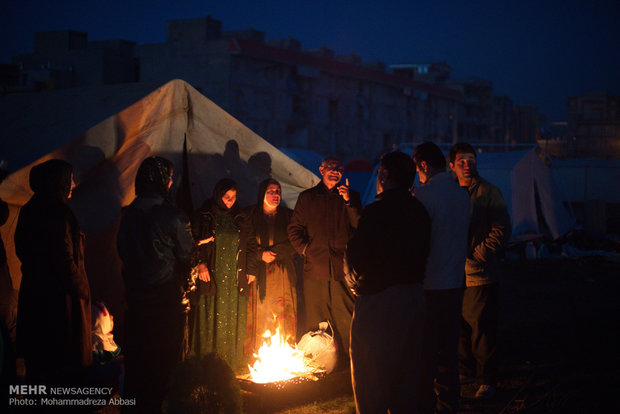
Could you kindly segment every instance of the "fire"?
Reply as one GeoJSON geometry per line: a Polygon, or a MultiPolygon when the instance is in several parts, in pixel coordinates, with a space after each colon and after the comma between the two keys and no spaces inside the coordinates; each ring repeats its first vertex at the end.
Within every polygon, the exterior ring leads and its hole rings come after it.
{"type": "Polygon", "coordinates": [[[303,352],[299,350],[294,346],[290,345],[280,333],[278,328],[273,336],[268,329],[263,336],[265,340],[262,345],[254,356],[256,360],[252,366],[248,366],[250,371],[249,379],[256,383],[265,383],[288,380],[297,377],[313,377],[307,366],[303,352]]]}

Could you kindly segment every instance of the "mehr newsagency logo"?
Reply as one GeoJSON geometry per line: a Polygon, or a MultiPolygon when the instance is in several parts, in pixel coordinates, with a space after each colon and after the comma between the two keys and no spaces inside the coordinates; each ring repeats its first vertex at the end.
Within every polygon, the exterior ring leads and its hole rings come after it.
{"type": "Polygon", "coordinates": [[[113,405],[124,406],[132,406],[136,405],[136,398],[123,398],[114,395],[113,387],[51,387],[44,385],[9,385],[9,397],[8,402],[9,406],[100,406],[113,405]]]}

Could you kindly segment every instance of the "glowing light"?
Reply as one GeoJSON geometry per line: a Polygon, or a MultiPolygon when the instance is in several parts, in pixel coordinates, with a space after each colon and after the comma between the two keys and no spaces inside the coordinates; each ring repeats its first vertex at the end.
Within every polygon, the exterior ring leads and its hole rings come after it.
{"type": "Polygon", "coordinates": [[[295,345],[290,345],[283,336],[281,336],[278,328],[273,336],[270,331],[266,331],[263,337],[265,340],[262,345],[254,356],[256,360],[252,366],[248,366],[250,371],[248,379],[257,383],[265,383],[288,380],[297,377],[303,377],[317,379],[312,375],[312,371],[307,365],[303,352],[297,349],[295,345]]]}

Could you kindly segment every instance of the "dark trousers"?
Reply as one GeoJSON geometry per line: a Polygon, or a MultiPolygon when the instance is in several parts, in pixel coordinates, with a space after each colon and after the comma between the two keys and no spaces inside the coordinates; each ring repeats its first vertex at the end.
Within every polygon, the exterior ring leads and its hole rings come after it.
{"type": "Polygon", "coordinates": [[[418,376],[414,373],[419,372],[425,312],[423,287],[420,283],[395,285],[375,294],[361,296],[357,298],[351,329],[351,370],[356,412],[360,414],[390,413],[395,414],[403,413],[414,414],[418,412],[418,376]]]}
{"type": "Polygon", "coordinates": [[[476,378],[478,383],[495,386],[498,378],[497,337],[498,329],[499,297],[499,291],[497,283],[492,284],[465,288],[463,296],[462,319],[459,347],[459,373],[466,376],[476,378]]]}
{"type": "Polygon", "coordinates": [[[125,365],[126,369],[124,398],[135,398],[135,406],[124,406],[122,412],[127,413],[135,413],[156,414],[161,412],[161,405],[167,394],[169,383],[174,367],[181,359],[184,325],[184,316],[179,304],[174,303],[166,306],[137,306],[127,312],[126,327],[125,365]]]}
{"type": "Polygon", "coordinates": [[[460,392],[460,385],[458,377],[458,349],[462,302],[463,298],[463,288],[435,290],[425,290],[426,306],[426,316],[424,329],[422,363],[420,374],[420,413],[457,413],[458,403],[460,392]]]}
{"type": "Polygon", "coordinates": [[[350,340],[350,332],[351,320],[355,304],[353,296],[343,281],[336,281],[332,279],[326,280],[318,280],[304,279],[304,296],[306,315],[306,331],[313,331],[318,329],[318,324],[323,321],[330,321],[334,330],[334,338],[339,348],[338,353],[340,358],[344,358],[344,361],[348,360],[350,340]]]}

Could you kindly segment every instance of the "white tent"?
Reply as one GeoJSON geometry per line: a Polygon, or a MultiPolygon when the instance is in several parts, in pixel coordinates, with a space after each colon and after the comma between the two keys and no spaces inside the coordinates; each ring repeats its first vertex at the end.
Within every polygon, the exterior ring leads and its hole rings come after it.
{"type": "MultiPolygon", "coordinates": [[[[561,202],[565,199],[558,194],[557,186],[553,181],[550,168],[540,149],[536,147],[532,149],[506,152],[484,152],[477,155],[477,165],[479,174],[500,189],[505,200],[511,217],[513,239],[519,239],[528,235],[548,233],[555,239],[559,238],[575,227],[575,220],[561,202]]],[[[363,199],[364,205],[372,202],[376,194],[376,171],[370,179],[363,199]]],[[[413,151],[413,145],[403,145],[398,149],[410,155],[413,151]]]]}
{"type": "Polygon", "coordinates": [[[94,298],[119,304],[122,286],[115,239],[121,207],[129,204],[134,198],[134,179],[140,163],[148,156],[157,155],[169,158],[175,165],[173,194],[181,187],[190,189],[192,204],[195,209],[211,196],[215,182],[224,177],[231,177],[240,185],[239,198],[242,205],[256,203],[257,184],[269,175],[281,182],[283,189],[283,201],[292,208],[299,192],[318,183],[318,178],[254,133],[184,81],[174,80],[148,93],[143,85],[119,85],[111,87],[49,92],[34,96],[6,96],[0,102],[0,118],[4,135],[0,141],[0,159],[6,159],[14,171],[0,186],[0,197],[10,204],[10,218],[1,231],[9,258],[9,266],[15,287],[19,286],[21,275],[13,243],[13,238],[19,210],[32,196],[28,183],[28,175],[32,166],[51,158],[62,158],[73,164],[78,184],[70,203],[86,235],[86,266],[94,298]],[[184,145],[187,156],[184,163],[184,145]]]}
{"type": "Polygon", "coordinates": [[[564,197],[560,195],[551,175],[550,160],[546,159],[540,147],[525,151],[516,151],[501,153],[483,153],[478,155],[478,168],[480,175],[499,187],[506,201],[513,225],[513,237],[535,233],[548,233],[555,239],[559,238],[574,228],[575,220],[563,204],[564,197]]]}

